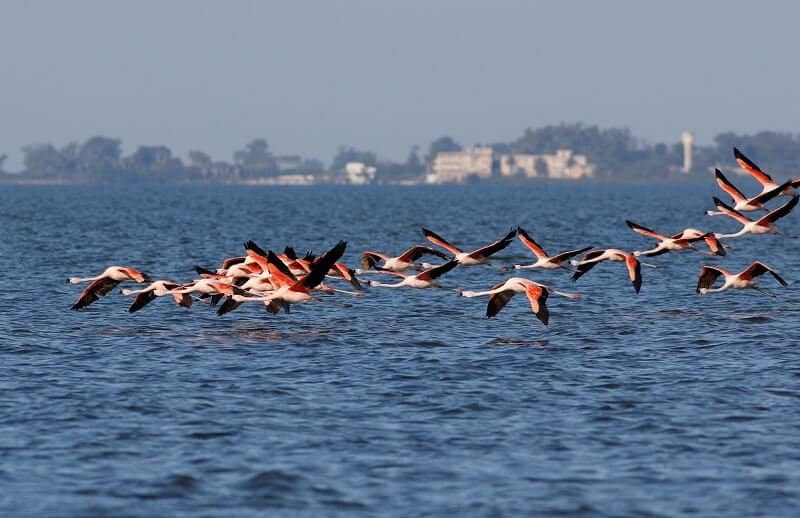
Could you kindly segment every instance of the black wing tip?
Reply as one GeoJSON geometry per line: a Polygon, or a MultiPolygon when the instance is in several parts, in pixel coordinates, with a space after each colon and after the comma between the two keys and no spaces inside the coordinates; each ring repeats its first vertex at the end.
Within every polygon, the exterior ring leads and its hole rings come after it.
{"type": "Polygon", "coordinates": [[[244,246],[246,250],[250,250],[260,255],[265,256],[268,254],[259,246],[253,241],[249,240],[244,243],[244,246]]]}
{"type": "Polygon", "coordinates": [[[198,265],[194,265],[195,272],[201,275],[206,274],[216,274],[216,272],[214,272],[208,269],[198,265]]]}
{"type": "Polygon", "coordinates": [[[295,261],[298,257],[294,249],[290,246],[286,246],[284,250],[284,254],[290,259],[295,261]]]}
{"type": "Polygon", "coordinates": [[[546,307],[542,306],[540,310],[536,315],[537,317],[543,325],[548,326],[549,322],[549,318],[550,314],[548,309],[546,307]]]}

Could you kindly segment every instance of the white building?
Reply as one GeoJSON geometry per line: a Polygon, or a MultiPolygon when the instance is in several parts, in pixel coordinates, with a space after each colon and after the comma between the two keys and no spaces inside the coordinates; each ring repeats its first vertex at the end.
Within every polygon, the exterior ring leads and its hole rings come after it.
{"type": "Polygon", "coordinates": [[[431,165],[431,173],[427,178],[427,183],[462,183],[471,177],[483,179],[491,177],[492,173],[493,150],[488,147],[468,147],[462,151],[454,152],[441,152],[437,154],[431,165]]]}
{"type": "Polygon", "coordinates": [[[566,149],[560,149],[554,154],[543,154],[539,155],[529,154],[523,154],[501,155],[500,160],[500,173],[505,176],[514,176],[522,173],[527,177],[545,177],[561,179],[571,179],[590,178],[594,177],[596,170],[596,165],[589,163],[586,155],[578,154],[573,154],[572,150],[566,149]]]}
{"type": "Polygon", "coordinates": [[[500,160],[500,171],[503,176],[512,176],[523,175],[527,177],[533,177],[546,176],[546,171],[537,171],[536,165],[541,156],[536,154],[519,154],[501,155],[500,160]]]}
{"type": "Polygon", "coordinates": [[[376,168],[372,166],[368,166],[361,162],[348,162],[345,166],[345,171],[349,184],[362,185],[370,183],[374,180],[376,172],[376,168]]]}

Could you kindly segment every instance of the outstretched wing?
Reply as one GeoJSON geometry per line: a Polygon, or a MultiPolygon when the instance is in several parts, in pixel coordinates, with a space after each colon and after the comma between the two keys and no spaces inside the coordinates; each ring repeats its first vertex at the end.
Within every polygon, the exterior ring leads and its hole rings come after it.
{"type": "Polygon", "coordinates": [[[373,268],[382,260],[384,260],[388,257],[378,252],[367,251],[362,254],[361,259],[361,266],[363,270],[368,270],[373,268]]]}
{"type": "Polygon", "coordinates": [[[779,195],[786,189],[793,186],[793,180],[788,180],[779,186],[754,197],[749,201],[763,204],[779,195]]]}
{"type": "Polygon", "coordinates": [[[522,228],[518,226],[517,229],[517,236],[522,243],[538,258],[546,258],[548,257],[546,253],[542,247],[522,228]]]}
{"type": "Polygon", "coordinates": [[[665,235],[655,232],[648,228],[641,225],[635,223],[629,220],[626,220],[626,224],[635,232],[639,234],[659,240],[666,240],[670,238],[665,235]]]}
{"type": "Polygon", "coordinates": [[[768,185],[774,183],[771,177],[765,173],[753,162],[742,153],[738,148],[734,147],[734,156],[739,166],[745,171],[754,177],[757,181],[763,185],[768,185]]]}
{"type": "Polygon", "coordinates": [[[531,310],[544,325],[548,325],[549,319],[549,311],[546,305],[548,294],[547,290],[534,283],[526,284],[526,294],[529,300],[531,306],[531,310]]]}
{"type": "Polygon", "coordinates": [[[778,208],[768,213],[757,221],[757,225],[762,226],[768,226],[772,223],[785,216],[795,207],[800,199],[798,196],[794,196],[790,201],[778,208]]]}
{"type": "Polygon", "coordinates": [[[458,248],[452,245],[434,232],[427,229],[423,227],[421,230],[426,239],[432,243],[445,249],[455,255],[463,252],[458,248]]]}
{"type": "Polygon", "coordinates": [[[443,259],[449,259],[449,256],[433,248],[421,245],[415,245],[407,250],[397,258],[403,262],[412,262],[416,261],[424,255],[427,254],[434,255],[443,259]]]}
{"type": "Polygon", "coordinates": [[[592,245],[584,248],[574,250],[566,251],[560,253],[554,256],[550,260],[550,262],[555,263],[560,263],[575,256],[588,251],[592,249],[592,245]]]}
{"type": "Polygon", "coordinates": [[[431,281],[437,278],[453,269],[459,263],[455,260],[451,260],[446,263],[437,266],[424,271],[416,276],[419,280],[431,281]]]}
{"type": "Polygon", "coordinates": [[[720,275],[725,275],[729,273],[725,270],[714,266],[706,265],[701,268],[699,275],[696,290],[697,294],[702,289],[707,289],[711,287],[720,275]]]}
{"type": "Polygon", "coordinates": [[[312,289],[321,283],[327,273],[342,256],[346,248],[346,241],[340,241],[340,242],[316,260],[311,266],[311,271],[295,284],[300,285],[307,289],[312,289]]]}
{"type": "Polygon", "coordinates": [[[625,259],[625,263],[628,271],[629,277],[635,289],[635,293],[639,293],[642,284],[641,267],[640,261],[632,255],[627,255],[625,259]]]}
{"type": "Polygon", "coordinates": [[[738,276],[744,280],[748,280],[766,273],[770,273],[783,287],[788,286],[788,283],[770,267],[759,261],[755,261],[743,272],[738,276]]]}
{"type": "Polygon", "coordinates": [[[512,290],[505,290],[491,295],[487,304],[486,317],[491,318],[498,314],[499,312],[516,293],[512,290]]]}
{"type": "Polygon", "coordinates": [[[744,225],[752,222],[751,220],[742,214],[723,202],[717,197],[713,197],[713,200],[717,208],[726,215],[738,221],[744,225]]]}
{"type": "Polygon", "coordinates": [[[468,255],[471,257],[476,259],[482,257],[488,257],[510,245],[516,233],[516,229],[512,229],[506,236],[488,245],[473,251],[468,255]]]}
{"type": "Polygon", "coordinates": [[[71,309],[76,310],[84,308],[94,302],[114,289],[119,283],[109,277],[101,277],[93,282],[85,288],[76,302],[71,307],[71,309]]]}
{"type": "MultiPolygon", "coordinates": [[[[572,281],[577,281],[580,277],[589,271],[597,264],[602,261],[593,261],[588,263],[584,262],[576,266],[576,269],[572,277],[572,281]]],[[[605,253],[605,250],[596,250],[587,253],[583,256],[582,261],[587,261],[598,257],[605,253]]]]}
{"type": "Polygon", "coordinates": [[[715,173],[716,181],[722,190],[729,194],[733,200],[734,204],[738,203],[747,199],[745,195],[732,184],[718,168],[716,168],[715,173]]]}
{"type": "Polygon", "coordinates": [[[704,239],[712,255],[723,256],[727,254],[725,247],[712,232],[704,235],[704,239]]]}
{"type": "Polygon", "coordinates": [[[135,312],[141,309],[154,300],[156,297],[154,290],[148,290],[137,295],[128,310],[131,313],[135,312]]]}

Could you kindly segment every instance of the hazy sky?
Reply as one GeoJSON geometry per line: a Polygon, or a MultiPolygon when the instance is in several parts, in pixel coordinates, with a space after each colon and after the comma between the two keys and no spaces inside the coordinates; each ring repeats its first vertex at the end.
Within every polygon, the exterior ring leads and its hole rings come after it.
{"type": "Polygon", "coordinates": [[[525,129],[564,121],[627,127],[647,141],[677,142],[682,130],[692,130],[703,144],[720,131],[754,132],[765,129],[796,132],[800,123],[800,68],[798,64],[800,3],[737,1],[469,1],[218,1],[52,1],[4,0],[0,30],[0,152],[10,154],[9,170],[19,167],[22,145],[47,141],[59,146],[97,134],[122,138],[126,154],[142,144],[166,144],[184,158],[188,150],[198,148],[224,160],[253,137],[266,137],[276,153],[298,153],[328,162],[340,144],[373,150],[385,158],[404,159],[413,144],[424,146],[445,133],[466,144],[512,140],[525,129]]]}

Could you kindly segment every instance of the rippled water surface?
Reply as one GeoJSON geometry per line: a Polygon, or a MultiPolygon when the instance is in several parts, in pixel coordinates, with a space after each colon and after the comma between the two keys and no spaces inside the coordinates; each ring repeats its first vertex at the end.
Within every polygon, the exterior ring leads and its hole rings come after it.
{"type": "MultiPolygon", "coordinates": [[[[423,240],[418,228],[425,225],[465,248],[483,246],[520,223],[551,252],[588,245],[640,250],[653,244],[624,226],[627,218],[670,234],[689,226],[724,231],[739,230],[732,220],[702,216],[715,192],[711,181],[705,187],[533,184],[422,188],[356,188],[132,187],[128,188],[0,187],[0,293],[3,308],[0,318],[0,511],[1,515],[260,515],[267,511],[287,515],[522,515],[795,515],[800,501],[800,359],[795,332],[800,320],[800,239],[764,235],[733,240],[730,256],[718,259],[698,253],[670,254],[650,259],[659,269],[643,268],[643,290],[636,296],[619,263],[601,265],[574,284],[566,271],[528,271],[523,275],[584,296],[580,301],[550,298],[551,325],[542,327],[519,295],[493,320],[484,318],[486,300],[460,298],[453,291],[368,289],[364,298],[326,297],[353,307],[328,304],[296,305],[290,314],[270,315],[254,304],[220,318],[201,302],[188,311],[162,299],[133,315],[117,291],[79,313],[68,309],[82,288],[63,283],[69,275],[94,275],[111,263],[136,266],[157,278],[191,279],[195,263],[213,267],[224,257],[241,254],[243,240],[254,239],[264,247],[322,251],[342,239],[349,241],[344,261],[354,265],[367,248],[396,253],[423,240]],[[700,297],[694,291],[698,269],[706,261],[738,271],[757,258],[778,269],[791,285],[784,289],[765,277],[761,283],[777,297],[739,291],[700,297]]],[[[483,290],[513,274],[488,267],[458,268],[441,279],[445,285],[483,290]]],[[[533,260],[517,241],[497,256],[498,265],[533,260]]],[[[788,234],[800,234],[800,214],[792,214],[778,224],[788,234]]]]}

